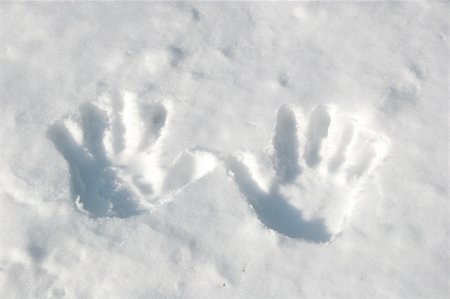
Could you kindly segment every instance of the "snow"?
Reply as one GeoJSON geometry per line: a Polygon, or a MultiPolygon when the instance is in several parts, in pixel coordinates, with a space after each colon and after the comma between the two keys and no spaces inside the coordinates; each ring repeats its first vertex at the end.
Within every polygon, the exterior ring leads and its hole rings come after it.
{"type": "Polygon", "coordinates": [[[0,298],[449,298],[448,114],[448,3],[436,2],[281,2],[27,3],[0,3],[0,298]]]}

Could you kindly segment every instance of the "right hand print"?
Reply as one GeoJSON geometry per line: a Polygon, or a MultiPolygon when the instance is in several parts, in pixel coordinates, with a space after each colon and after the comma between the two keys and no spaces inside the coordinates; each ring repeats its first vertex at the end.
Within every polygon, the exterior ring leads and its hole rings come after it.
{"type": "Polygon", "coordinates": [[[324,243],[333,240],[344,228],[357,196],[357,191],[361,189],[369,176],[380,163],[387,151],[388,143],[385,138],[366,129],[360,128],[355,120],[333,113],[330,107],[318,106],[308,116],[307,125],[303,113],[288,106],[283,106],[278,110],[277,121],[272,142],[273,151],[269,154],[258,152],[229,156],[226,161],[227,166],[239,189],[243,193],[262,223],[267,227],[289,237],[317,243],[324,243]]]}

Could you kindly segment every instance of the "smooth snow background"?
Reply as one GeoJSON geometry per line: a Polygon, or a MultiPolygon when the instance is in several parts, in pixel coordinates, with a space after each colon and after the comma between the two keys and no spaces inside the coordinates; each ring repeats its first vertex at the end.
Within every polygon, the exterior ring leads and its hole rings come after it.
{"type": "Polygon", "coordinates": [[[266,298],[445,298],[449,296],[448,163],[448,4],[444,2],[366,3],[102,3],[0,4],[0,297],[15,298],[266,298]],[[170,163],[182,149],[198,146],[232,152],[270,147],[278,106],[288,103],[308,111],[320,103],[331,104],[392,140],[389,156],[360,195],[350,225],[338,239],[326,246],[289,239],[263,227],[232,180],[221,167],[179,193],[174,201],[145,215],[125,219],[111,218],[92,219],[76,211],[70,197],[68,167],[45,135],[50,123],[75,109],[83,102],[95,100],[103,88],[139,92],[143,97],[168,99],[173,105],[161,163],[170,163]]]}

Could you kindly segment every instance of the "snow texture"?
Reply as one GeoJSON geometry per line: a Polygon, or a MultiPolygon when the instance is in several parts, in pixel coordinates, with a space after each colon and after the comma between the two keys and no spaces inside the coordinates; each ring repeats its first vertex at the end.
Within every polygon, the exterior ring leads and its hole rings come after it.
{"type": "Polygon", "coordinates": [[[412,298],[449,298],[449,260],[448,143],[449,139],[448,78],[448,1],[368,2],[328,2],[140,2],[0,3],[0,298],[412,298]]]}

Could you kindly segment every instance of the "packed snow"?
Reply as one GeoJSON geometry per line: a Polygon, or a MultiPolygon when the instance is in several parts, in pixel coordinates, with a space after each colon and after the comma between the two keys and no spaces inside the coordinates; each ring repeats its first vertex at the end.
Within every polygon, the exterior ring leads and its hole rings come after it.
{"type": "Polygon", "coordinates": [[[450,298],[448,171],[449,118],[448,97],[448,2],[156,2],[0,3],[0,298],[444,298],[450,298]]]}

